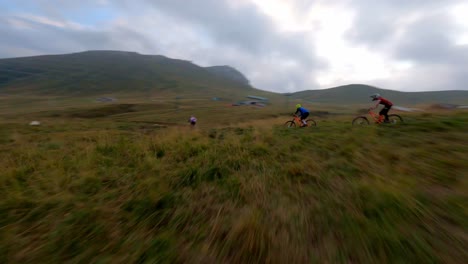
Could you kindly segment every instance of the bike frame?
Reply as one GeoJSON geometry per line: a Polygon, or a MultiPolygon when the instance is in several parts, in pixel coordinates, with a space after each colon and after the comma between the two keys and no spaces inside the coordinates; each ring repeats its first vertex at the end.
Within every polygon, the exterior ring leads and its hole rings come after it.
{"type": "MultiPolygon", "coordinates": [[[[294,117],[293,121],[295,122],[298,127],[299,125],[299,127],[303,125],[303,124],[299,116],[294,116],[294,117]]],[[[310,126],[310,124],[307,124],[307,126],[310,126]]]]}
{"type": "Polygon", "coordinates": [[[368,111],[368,112],[370,116],[374,119],[375,123],[381,124],[384,120],[384,116],[382,115],[380,115],[376,113],[371,110],[368,111]]]}
{"type": "Polygon", "coordinates": [[[298,116],[294,116],[294,120],[297,125],[302,125],[302,123],[299,117],[298,116]]]}

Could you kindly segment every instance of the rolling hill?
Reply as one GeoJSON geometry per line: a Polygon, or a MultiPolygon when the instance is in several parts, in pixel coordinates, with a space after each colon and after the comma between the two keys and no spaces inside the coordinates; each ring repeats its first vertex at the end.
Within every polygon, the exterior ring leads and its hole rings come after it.
{"type": "Polygon", "coordinates": [[[231,67],[226,65],[227,66],[216,66],[208,67],[204,68],[206,69],[213,74],[219,77],[237,82],[245,85],[249,85],[249,80],[240,72],[234,68],[231,67]]]}
{"type": "Polygon", "coordinates": [[[371,86],[360,84],[353,84],[320,90],[310,90],[298,92],[289,95],[291,98],[298,99],[300,98],[309,102],[340,104],[354,104],[369,103],[369,96],[375,93],[379,93],[383,96],[388,98],[396,104],[401,105],[427,104],[436,103],[468,104],[468,91],[455,90],[451,91],[414,92],[403,92],[399,91],[382,89],[371,86]]]}
{"type": "Polygon", "coordinates": [[[369,103],[369,94],[379,93],[388,98],[398,105],[431,104],[435,103],[468,104],[468,91],[405,92],[383,89],[361,84],[353,84],[326,89],[302,91],[287,95],[255,89],[241,72],[229,66],[222,66],[202,67],[185,60],[173,59],[159,55],[144,55],[133,52],[113,51],[87,51],[78,53],[59,55],[50,55],[16,58],[0,59],[0,94],[7,95],[19,95],[23,94],[43,96],[84,97],[104,95],[118,95],[169,98],[201,98],[222,97],[232,101],[240,99],[252,94],[269,98],[272,103],[292,102],[303,101],[310,103],[336,104],[353,105],[369,103]]]}
{"type": "Polygon", "coordinates": [[[30,94],[72,96],[105,94],[112,93],[146,93],[162,95],[209,96],[222,96],[239,97],[255,91],[249,84],[247,79],[239,71],[227,66],[220,66],[203,68],[187,61],[168,58],[160,55],[143,55],[133,52],[111,51],[89,51],[77,53],[60,55],[51,55],[6,59],[0,59],[0,92],[13,94],[26,92],[30,94]]]}

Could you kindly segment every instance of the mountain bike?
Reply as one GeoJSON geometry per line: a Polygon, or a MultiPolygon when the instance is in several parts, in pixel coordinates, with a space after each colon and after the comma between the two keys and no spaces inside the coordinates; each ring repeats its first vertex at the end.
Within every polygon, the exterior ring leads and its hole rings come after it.
{"type": "MultiPolygon", "coordinates": [[[[370,108],[368,112],[368,113],[376,124],[390,124],[394,125],[395,124],[399,124],[403,123],[403,118],[400,116],[396,114],[392,114],[388,115],[389,119],[389,123],[384,121],[384,116],[373,112],[370,108]]],[[[354,118],[351,125],[356,126],[368,125],[370,124],[369,119],[365,116],[359,116],[355,118],[354,118]]]]}
{"type": "Polygon", "coordinates": [[[286,127],[290,128],[298,126],[299,127],[313,127],[317,126],[316,122],[312,119],[306,119],[307,126],[303,126],[303,124],[299,116],[295,115],[294,114],[294,119],[286,122],[284,125],[286,127]]]}

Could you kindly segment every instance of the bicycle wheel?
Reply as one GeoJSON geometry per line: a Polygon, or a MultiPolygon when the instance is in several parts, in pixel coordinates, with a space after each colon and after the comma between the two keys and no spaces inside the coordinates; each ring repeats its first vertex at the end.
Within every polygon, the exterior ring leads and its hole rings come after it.
{"type": "Polygon", "coordinates": [[[391,114],[390,116],[389,114],[389,123],[392,124],[399,124],[403,123],[403,120],[401,116],[395,114],[391,114]]]}
{"type": "Polygon", "coordinates": [[[318,126],[317,125],[317,123],[312,119],[307,119],[306,122],[307,122],[307,126],[312,127],[318,126]]]}
{"type": "Polygon", "coordinates": [[[296,125],[294,121],[287,121],[284,125],[285,127],[290,128],[294,128],[296,125]]]}
{"type": "Polygon", "coordinates": [[[369,122],[367,118],[363,116],[359,116],[359,117],[354,118],[352,122],[352,125],[355,126],[360,126],[369,125],[369,122]]]}

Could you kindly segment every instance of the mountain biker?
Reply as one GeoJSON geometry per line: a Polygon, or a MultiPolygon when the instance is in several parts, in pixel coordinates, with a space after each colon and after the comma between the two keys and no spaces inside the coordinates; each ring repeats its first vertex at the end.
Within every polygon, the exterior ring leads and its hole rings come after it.
{"type": "Polygon", "coordinates": [[[389,121],[388,113],[391,108],[393,105],[393,103],[386,99],[381,96],[381,95],[377,93],[372,95],[371,94],[372,101],[377,101],[376,105],[375,106],[370,108],[370,110],[375,109],[377,108],[379,104],[385,105],[384,106],[384,107],[379,113],[380,116],[384,115],[383,116],[385,117],[384,122],[386,123],[390,122],[389,121]]]}
{"type": "Polygon", "coordinates": [[[197,120],[195,116],[193,115],[192,114],[188,121],[191,125],[193,128],[196,124],[197,120]]]}
{"type": "Polygon", "coordinates": [[[301,127],[303,127],[307,126],[306,118],[309,116],[309,111],[303,107],[302,106],[301,104],[296,104],[296,111],[294,115],[298,115],[301,119],[302,123],[301,127]]]}

